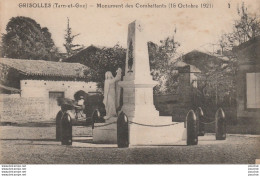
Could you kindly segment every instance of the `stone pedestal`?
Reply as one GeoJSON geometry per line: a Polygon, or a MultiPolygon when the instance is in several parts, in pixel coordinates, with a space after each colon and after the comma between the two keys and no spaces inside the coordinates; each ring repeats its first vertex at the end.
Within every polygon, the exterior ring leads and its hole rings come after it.
{"type": "Polygon", "coordinates": [[[153,88],[156,83],[155,81],[145,82],[142,83],[134,81],[123,81],[119,82],[119,85],[123,87],[123,104],[122,111],[127,115],[130,120],[133,120],[133,118],[137,118],[140,120],[145,121],[149,120],[148,121],[152,119],[152,117],[158,117],[159,113],[156,109],[153,103],[153,88]]]}

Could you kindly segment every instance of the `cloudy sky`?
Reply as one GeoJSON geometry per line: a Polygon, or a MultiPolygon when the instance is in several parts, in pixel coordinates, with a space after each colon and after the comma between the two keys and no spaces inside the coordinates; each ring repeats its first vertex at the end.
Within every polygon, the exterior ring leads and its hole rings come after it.
{"type": "MultiPolygon", "coordinates": [[[[108,0],[104,1],[98,0],[90,0],[86,1],[80,0],[76,1],[58,0],[34,0],[35,3],[51,3],[51,8],[32,8],[18,7],[21,1],[13,0],[1,0],[1,23],[2,33],[5,33],[5,27],[11,17],[20,16],[24,16],[32,18],[38,22],[43,27],[47,27],[52,34],[55,43],[61,51],[65,51],[63,45],[67,19],[69,17],[72,30],[74,34],[80,33],[80,36],[75,39],[75,43],[81,44],[88,46],[92,44],[100,46],[112,46],[118,43],[126,48],[127,32],[127,27],[129,23],[137,19],[143,23],[147,39],[157,43],[161,40],[173,34],[175,27],[177,28],[176,39],[182,44],[178,52],[187,52],[212,43],[216,43],[221,34],[231,30],[233,22],[237,17],[237,8],[238,2],[241,6],[241,0],[166,0],[162,1],[144,0],[135,1],[131,0],[108,0]],[[171,9],[167,8],[160,9],[142,8],[105,9],[97,8],[97,3],[107,4],[130,4],[134,6],[138,3],[146,5],[147,3],[152,4],[165,4],[174,3],[178,6],[181,2],[182,6],[191,4],[200,6],[204,2],[213,4],[213,8],[175,8],[171,9]],[[83,8],[53,8],[54,3],[58,3],[63,5],[76,4],[88,5],[87,9],[83,8]]],[[[251,14],[256,13],[260,8],[260,4],[259,0],[244,0],[251,14]]],[[[30,0],[27,0],[22,2],[30,3],[30,0]]]]}

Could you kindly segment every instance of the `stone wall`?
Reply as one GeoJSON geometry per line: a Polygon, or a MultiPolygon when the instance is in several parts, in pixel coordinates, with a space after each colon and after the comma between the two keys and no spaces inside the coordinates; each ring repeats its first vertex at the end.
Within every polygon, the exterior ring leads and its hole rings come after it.
{"type": "Polygon", "coordinates": [[[184,103],[180,100],[180,96],[177,94],[169,94],[165,95],[154,95],[154,104],[157,110],[159,111],[161,117],[162,116],[172,116],[172,120],[175,121],[184,122],[187,114],[190,109],[190,104],[184,103]]]}
{"type": "Polygon", "coordinates": [[[182,67],[178,69],[179,75],[179,87],[177,93],[177,94],[158,95],[154,95],[154,103],[156,108],[159,112],[161,116],[172,116],[172,121],[184,122],[188,111],[194,107],[194,105],[192,105],[193,97],[192,88],[194,80],[195,80],[196,82],[197,78],[194,74],[190,72],[190,66],[186,66],[188,67],[182,67]]]}
{"type": "Polygon", "coordinates": [[[15,123],[24,122],[32,122],[47,121],[50,119],[46,119],[46,101],[44,98],[36,97],[31,97],[27,98],[8,96],[3,96],[2,94],[2,98],[0,100],[0,121],[3,122],[11,122],[15,123]]]}
{"type": "Polygon", "coordinates": [[[92,82],[74,81],[59,81],[39,80],[22,80],[20,81],[21,91],[21,97],[42,97],[49,98],[49,92],[64,92],[64,96],[67,98],[74,99],[74,95],[77,91],[82,90],[86,92],[96,91],[97,89],[96,83],[92,82]]]}

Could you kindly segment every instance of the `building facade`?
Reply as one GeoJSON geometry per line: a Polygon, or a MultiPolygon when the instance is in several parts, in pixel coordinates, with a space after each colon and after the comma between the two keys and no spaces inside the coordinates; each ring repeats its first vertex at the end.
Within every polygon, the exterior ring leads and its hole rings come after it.
{"type": "Polygon", "coordinates": [[[57,113],[60,109],[57,103],[57,98],[67,98],[74,99],[74,95],[76,92],[81,90],[87,93],[97,91],[96,83],[92,82],[87,82],[87,76],[84,74],[89,68],[81,64],[75,63],[70,63],[56,62],[37,60],[29,60],[15,59],[1,58],[0,62],[1,84],[3,88],[13,89],[18,91],[10,93],[6,93],[6,89],[1,95],[1,121],[43,121],[54,120],[57,113]]]}
{"type": "Polygon", "coordinates": [[[249,121],[253,120],[259,122],[260,122],[260,36],[259,36],[244,43],[235,48],[234,51],[236,53],[238,60],[238,67],[237,78],[236,83],[237,81],[237,116],[239,120],[249,121]]]}

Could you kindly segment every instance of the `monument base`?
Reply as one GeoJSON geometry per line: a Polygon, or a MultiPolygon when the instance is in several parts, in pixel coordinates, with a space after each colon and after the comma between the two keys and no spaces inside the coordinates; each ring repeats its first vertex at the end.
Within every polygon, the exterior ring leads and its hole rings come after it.
{"type": "Polygon", "coordinates": [[[171,117],[165,116],[161,116],[156,118],[151,121],[138,121],[132,118],[132,122],[135,122],[129,125],[129,140],[130,146],[141,145],[175,145],[181,142],[182,141],[186,140],[187,136],[187,132],[185,127],[184,126],[184,122],[173,122],[171,121],[171,117]],[[144,124],[148,126],[139,125],[144,124]],[[168,126],[167,124],[174,124],[168,126]]]}
{"type": "Polygon", "coordinates": [[[106,144],[117,144],[117,118],[114,118],[112,117],[104,123],[96,123],[94,124],[93,135],[93,143],[106,144]]]}
{"type": "MultiPolygon", "coordinates": [[[[170,116],[161,116],[149,121],[145,120],[146,121],[138,121],[134,119],[128,119],[132,122],[129,123],[129,142],[130,146],[147,145],[179,145],[180,141],[185,141],[187,138],[187,131],[184,126],[184,122],[172,122],[170,116]],[[145,126],[141,125],[145,123],[145,126]],[[168,124],[172,124],[169,127],[168,124]]],[[[93,130],[93,143],[100,144],[117,144],[117,124],[116,122],[117,118],[113,118],[106,121],[106,123],[96,123],[93,130]]]]}

